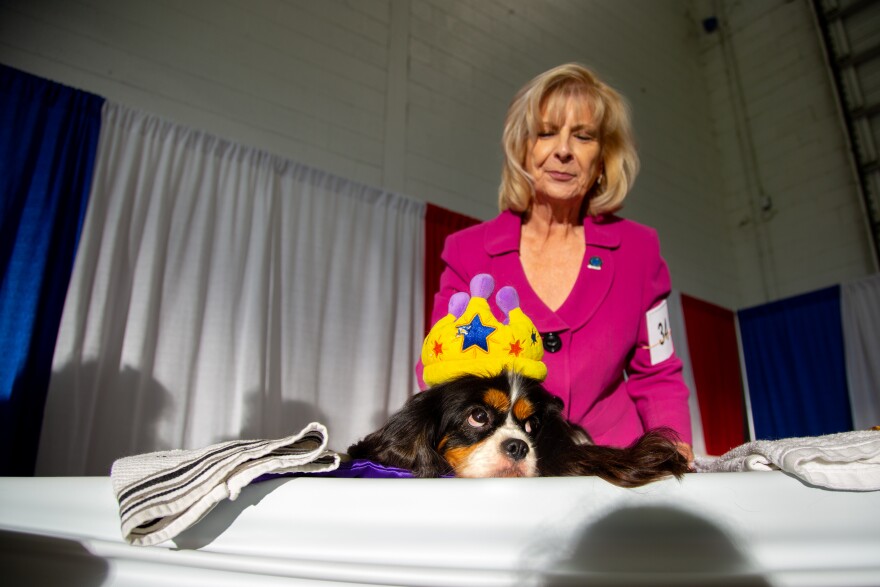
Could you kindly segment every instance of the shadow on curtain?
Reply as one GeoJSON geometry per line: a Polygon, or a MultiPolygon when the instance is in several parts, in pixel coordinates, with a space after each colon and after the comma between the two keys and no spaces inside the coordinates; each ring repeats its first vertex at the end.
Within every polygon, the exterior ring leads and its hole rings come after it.
{"type": "Polygon", "coordinates": [[[102,98],[67,87],[0,65],[0,241],[0,475],[33,475],[38,442],[55,343],[71,271],[87,205],[101,120],[102,98]]]}
{"type": "Polygon", "coordinates": [[[416,390],[413,370],[421,340],[424,204],[336,176],[108,101],[104,106],[100,141],[88,213],[55,347],[36,468],[37,475],[106,475],[115,458],[168,448],[200,448],[229,438],[281,438],[317,418],[329,429],[330,447],[340,450],[375,429],[416,390]]]}
{"type": "Polygon", "coordinates": [[[852,422],[845,367],[839,285],[738,312],[756,439],[768,439],[821,435],[851,430],[852,422]]]}

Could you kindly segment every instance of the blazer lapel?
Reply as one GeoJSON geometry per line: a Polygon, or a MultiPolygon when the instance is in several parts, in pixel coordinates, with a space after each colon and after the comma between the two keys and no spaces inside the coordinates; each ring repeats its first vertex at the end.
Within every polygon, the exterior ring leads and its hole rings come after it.
{"type": "Polygon", "coordinates": [[[580,273],[572,292],[556,313],[574,330],[580,328],[591,319],[608,295],[615,276],[615,250],[619,247],[621,240],[618,217],[587,217],[584,222],[585,244],[585,253],[580,273]]]}
{"type": "MultiPolygon", "coordinates": [[[[519,256],[519,250],[521,226],[521,216],[508,210],[503,212],[493,221],[486,233],[485,248],[490,258],[491,273],[496,279],[496,290],[507,285],[513,286],[519,295],[521,306],[541,332],[563,331],[569,328],[557,314],[549,309],[534,292],[525,275],[519,256]],[[505,276],[503,280],[497,276],[505,276]]],[[[494,307],[494,300],[490,304],[494,307]]]]}
{"type": "Polygon", "coordinates": [[[584,220],[584,228],[586,249],[580,273],[572,291],[562,306],[555,312],[549,309],[532,289],[526,277],[519,258],[519,245],[521,222],[520,217],[508,210],[497,217],[486,234],[485,247],[491,259],[492,276],[506,275],[510,282],[497,282],[496,289],[506,285],[513,285],[517,290],[522,305],[538,328],[543,332],[574,330],[586,323],[595,313],[608,294],[613,281],[615,269],[613,252],[620,244],[620,232],[617,226],[619,219],[613,216],[596,218],[588,217],[584,220]]]}

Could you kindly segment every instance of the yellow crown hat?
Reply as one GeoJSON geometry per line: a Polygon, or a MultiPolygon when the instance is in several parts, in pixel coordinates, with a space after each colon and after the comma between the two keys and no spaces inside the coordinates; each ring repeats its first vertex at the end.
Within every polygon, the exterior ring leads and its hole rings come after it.
{"type": "Polygon", "coordinates": [[[496,304],[506,315],[504,322],[499,322],[492,312],[486,299],[494,289],[494,280],[489,274],[479,274],[470,281],[470,296],[465,292],[454,293],[449,302],[449,313],[435,324],[427,335],[422,349],[423,379],[427,385],[434,386],[465,375],[495,376],[506,370],[512,370],[543,382],[548,370],[542,360],[544,351],[540,335],[531,320],[519,307],[519,298],[514,288],[509,286],[501,288],[496,295],[496,304]]]}

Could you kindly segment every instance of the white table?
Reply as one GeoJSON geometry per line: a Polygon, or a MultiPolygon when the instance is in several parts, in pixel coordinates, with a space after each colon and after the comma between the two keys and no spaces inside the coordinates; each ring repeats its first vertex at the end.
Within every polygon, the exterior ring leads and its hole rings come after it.
{"type": "Polygon", "coordinates": [[[502,479],[354,479],[304,478],[272,480],[247,487],[237,501],[220,503],[206,518],[173,540],[156,547],[131,547],[122,540],[109,478],[0,478],[0,568],[4,585],[321,585],[457,585],[461,586],[556,585],[880,585],[880,492],[841,492],[812,488],[781,472],[690,474],[682,481],[668,480],[633,490],[620,489],[594,478],[502,479]]]}

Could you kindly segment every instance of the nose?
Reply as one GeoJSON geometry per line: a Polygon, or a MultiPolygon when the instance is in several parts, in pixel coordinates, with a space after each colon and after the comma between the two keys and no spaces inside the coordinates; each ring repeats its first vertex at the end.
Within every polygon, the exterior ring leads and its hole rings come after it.
{"type": "Polygon", "coordinates": [[[571,134],[564,129],[556,135],[556,138],[553,151],[555,156],[562,161],[568,161],[572,156],[570,141],[571,139],[571,134]]]}
{"type": "Polygon", "coordinates": [[[529,451],[529,446],[524,440],[513,438],[515,439],[508,439],[502,443],[501,448],[505,455],[511,458],[512,460],[517,461],[524,459],[527,455],[529,451]]]}

